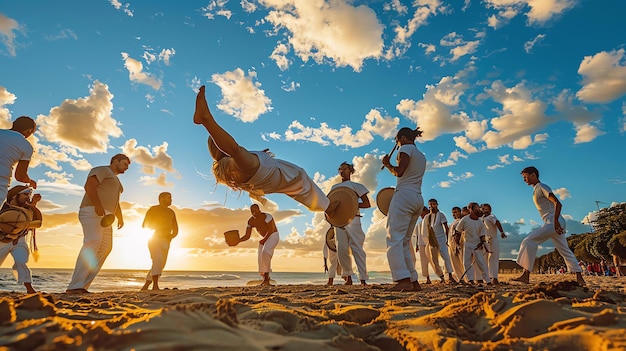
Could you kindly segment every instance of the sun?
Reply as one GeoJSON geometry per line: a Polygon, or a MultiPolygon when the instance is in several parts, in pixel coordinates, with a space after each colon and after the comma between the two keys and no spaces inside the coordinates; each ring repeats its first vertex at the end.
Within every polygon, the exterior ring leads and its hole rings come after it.
{"type": "Polygon", "coordinates": [[[125,226],[114,234],[113,243],[113,248],[107,260],[105,268],[116,269],[142,269],[149,270],[151,266],[151,260],[148,246],[148,242],[153,233],[151,229],[141,228],[142,221],[125,222],[125,226]]]}

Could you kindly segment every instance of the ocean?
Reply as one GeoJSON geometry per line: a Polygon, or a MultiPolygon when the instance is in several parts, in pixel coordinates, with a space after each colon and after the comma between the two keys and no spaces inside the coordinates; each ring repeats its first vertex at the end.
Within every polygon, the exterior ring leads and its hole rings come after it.
{"type": "MultiPolygon", "coordinates": [[[[249,281],[262,279],[258,272],[191,271],[169,271],[165,270],[159,281],[160,288],[179,289],[186,289],[204,287],[230,287],[245,286],[249,281]]],[[[117,291],[138,291],[144,284],[147,271],[143,270],[101,270],[88,290],[92,292],[117,291]]],[[[65,291],[72,275],[72,269],[49,269],[33,268],[32,273],[33,280],[32,284],[35,290],[50,293],[60,293],[65,291]]],[[[316,285],[325,285],[328,277],[323,273],[289,272],[271,272],[271,278],[279,285],[307,284],[316,285]]],[[[24,286],[17,283],[10,268],[0,268],[0,291],[10,291],[25,292],[24,286]]],[[[390,272],[370,272],[369,284],[387,284],[392,283],[390,272]]],[[[334,281],[338,286],[344,282],[340,277],[336,277],[334,281]]],[[[358,277],[353,277],[354,282],[358,284],[358,277]]]]}

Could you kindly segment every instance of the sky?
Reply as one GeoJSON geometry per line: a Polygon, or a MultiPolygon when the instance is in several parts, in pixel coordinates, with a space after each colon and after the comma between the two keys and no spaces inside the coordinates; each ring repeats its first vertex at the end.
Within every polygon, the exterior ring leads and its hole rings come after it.
{"type": "MultiPolygon", "coordinates": [[[[218,122],[249,150],[270,149],[277,157],[302,166],[325,192],[340,179],[336,170],[344,160],[355,165],[353,179],[366,185],[373,205],[378,191],[397,183],[387,170],[381,171],[381,158],[392,149],[395,134],[400,127],[420,127],[425,133],[416,142],[428,161],[421,192],[425,200],[435,198],[451,223],[451,208],[473,202],[490,203],[509,237],[501,242],[501,258],[516,258],[520,241],[542,221],[532,201],[532,188],[524,183],[519,171],[528,166],[538,167],[541,181],[549,185],[562,202],[569,235],[592,231],[584,219],[598,209],[622,202],[626,193],[626,163],[623,155],[626,127],[626,34],[623,18],[626,2],[619,0],[485,0],[481,1],[399,0],[349,1],[345,0],[173,1],[68,0],[64,1],[9,1],[0,6],[0,128],[9,128],[13,119],[23,115],[36,119],[39,129],[29,140],[37,149],[28,174],[37,181],[45,223],[36,235],[41,257],[30,268],[73,268],[83,237],[77,214],[87,174],[92,167],[107,165],[115,153],[126,153],[132,161],[129,171],[119,177],[125,187],[121,199],[126,226],[114,232],[113,250],[103,268],[150,269],[147,241],[151,233],[140,228],[144,215],[161,191],[171,192],[181,234],[173,240],[166,270],[255,271],[258,235],[234,248],[226,246],[223,233],[236,228],[243,234],[252,202],[247,194],[217,184],[211,170],[212,160],[206,149],[207,131],[192,123],[196,91],[205,84],[208,105],[218,122]]],[[[313,213],[286,195],[272,194],[263,209],[275,217],[281,237],[273,259],[273,271],[321,272],[323,239],[329,227],[321,213],[313,213]]],[[[385,249],[385,216],[374,207],[362,211],[368,271],[388,271],[385,249]]],[[[554,250],[546,241],[539,254],[554,250]]],[[[11,257],[2,266],[11,267],[11,257]]]]}

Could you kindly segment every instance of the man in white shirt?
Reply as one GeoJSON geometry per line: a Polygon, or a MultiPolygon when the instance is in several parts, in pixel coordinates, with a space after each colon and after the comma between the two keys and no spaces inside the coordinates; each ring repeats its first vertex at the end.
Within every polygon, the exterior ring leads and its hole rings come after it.
{"type": "Polygon", "coordinates": [[[539,181],[539,172],[536,168],[531,166],[523,169],[521,173],[523,177],[524,182],[533,187],[533,200],[544,222],[542,226],[530,232],[520,245],[517,263],[524,268],[524,273],[519,277],[512,280],[529,284],[529,277],[533,267],[539,245],[551,238],[556,249],[563,258],[567,266],[569,272],[576,273],[577,281],[581,286],[585,285],[581,268],[578,264],[578,261],[570,248],[565,237],[565,221],[561,214],[562,205],[549,186],[539,181]]]}
{"type": "Polygon", "coordinates": [[[433,250],[433,254],[431,262],[442,282],[445,282],[444,276],[439,265],[439,255],[443,259],[446,272],[448,275],[448,283],[457,284],[453,277],[453,270],[447,246],[447,234],[449,230],[446,217],[442,212],[438,210],[438,203],[436,199],[429,199],[428,204],[431,212],[423,219],[427,230],[433,230],[436,238],[436,243],[428,243],[432,247],[436,247],[438,250],[433,250]]]}
{"type": "Polygon", "coordinates": [[[491,204],[483,203],[481,207],[483,221],[487,230],[487,247],[489,251],[487,255],[487,264],[490,278],[494,284],[498,284],[499,261],[500,249],[498,234],[498,230],[502,239],[507,238],[500,222],[492,212],[491,204]]]}
{"type": "Polygon", "coordinates": [[[29,163],[33,154],[33,147],[26,139],[32,135],[36,129],[36,122],[31,118],[26,116],[22,116],[13,121],[11,129],[0,129],[0,201],[4,201],[7,195],[9,185],[13,174],[13,167],[17,164],[15,171],[15,179],[20,182],[29,184],[34,189],[36,189],[37,183],[29,177],[28,172],[29,163]]]}
{"type": "Polygon", "coordinates": [[[363,248],[365,238],[365,234],[361,226],[361,215],[358,209],[363,208],[370,208],[371,206],[368,196],[369,191],[364,185],[351,180],[351,174],[355,173],[354,165],[343,162],[339,167],[338,171],[343,182],[332,185],[331,191],[340,187],[345,187],[354,191],[359,199],[357,212],[353,220],[347,225],[343,227],[334,227],[337,243],[337,255],[342,271],[342,277],[346,280],[345,285],[352,285],[352,275],[353,275],[351,252],[357,265],[361,285],[365,285],[368,278],[366,263],[366,254],[363,248]]]}

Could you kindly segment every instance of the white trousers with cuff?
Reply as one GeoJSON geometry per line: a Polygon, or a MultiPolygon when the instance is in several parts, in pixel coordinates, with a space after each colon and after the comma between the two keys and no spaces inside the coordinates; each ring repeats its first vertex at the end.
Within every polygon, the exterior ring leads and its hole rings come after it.
{"type": "Polygon", "coordinates": [[[418,277],[411,251],[414,250],[411,239],[416,222],[423,209],[423,198],[418,192],[403,190],[396,190],[390,202],[386,226],[387,232],[386,240],[387,248],[387,257],[393,281],[398,281],[409,277],[411,281],[417,281],[418,277]]]}
{"type": "Polygon", "coordinates": [[[165,238],[159,237],[152,237],[148,242],[148,246],[150,254],[152,260],[152,264],[151,268],[146,277],[146,281],[152,281],[153,276],[161,276],[166,263],[170,246],[170,240],[165,238]]]}
{"type": "MultiPolygon", "coordinates": [[[[530,232],[526,238],[524,238],[520,246],[517,262],[522,268],[532,272],[539,245],[551,238],[556,249],[563,258],[570,273],[583,272],[574,254],[568,245],[565,235],[560,235],[556,233],[552,217],[540,227],[530,232]]],[[[566,225],[565,220],[561,217],[559,220],[561,226],[565,231],[566,225]]]]}
{"type": "Polygon", "coordinates": [[[68,286],[68,290],[77,289],[88,289],[94,279],[102,267],[112,248],[112,226],[103,227],[99,224],[102,217],[97,215],[93,206],[80,208],[79,213],[79,220],[83,229],[83,233],[84,237],[82,246],[78,256],[72,278],[68,286]]]}
{"type": "Polygon", "coordinates": [[[10,253],[14,260],[12,268],[13,273],[19,284],[28,283],[32,283],[32,277],[31,272],[27,265],[29,258],[29,248],[26,240],[26,236],[21,236],[18,240],[17,244],[13,245],[13,241],[6,243],[0,242],[0,264],[1,266],[10,253]]]}
{"type": "Polygon", "coordinates": [[[273,256],[275,248],[279,241],[279,232],[275,232],[270,234],[264,244],[259,244],[258,251],[258,260],[259,274],[263,275],[271,272],[271,260],[273,256]]]}

